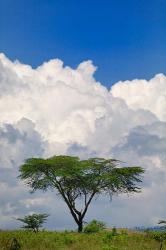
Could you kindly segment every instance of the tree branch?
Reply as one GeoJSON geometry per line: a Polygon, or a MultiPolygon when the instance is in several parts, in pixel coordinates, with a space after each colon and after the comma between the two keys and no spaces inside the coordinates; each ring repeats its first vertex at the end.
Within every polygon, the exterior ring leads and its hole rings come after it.
{"type": "Polygon", "coordinates": [[[87,203],[86,204],[86,205],[82,214],[81,217],[83,219],[87,211],[89,205],[93,198],[96,193],[95,190],[91,195],[87,203]]]}
{"type": "Polygon", "coordinates": [[[64,191],[60,183],[57,179],[55,175],[54,174],[54,179],[49,176],[46,174],[47,177],[52,181],[54,185],[58,190],[62,196],[68,207],[74,219],[77,224],[79,223],[79,221],[77,217],[76,212],[72,207],[72,205],[69,200],[66,196],[64,191]],[[54,180],[55,178],[55,182],[54,180]]]}
{"type": "Polygon", "coordinates": [[[70,204],[72,208],[78,216],[78,218],[81,214],[81,212],[76,209],[75,204],[75,200],[78,196],[77,194],[74,198],[73,200],[70,194],[70,191],[68,191],[67,194],[68,199],[70,204]]]}

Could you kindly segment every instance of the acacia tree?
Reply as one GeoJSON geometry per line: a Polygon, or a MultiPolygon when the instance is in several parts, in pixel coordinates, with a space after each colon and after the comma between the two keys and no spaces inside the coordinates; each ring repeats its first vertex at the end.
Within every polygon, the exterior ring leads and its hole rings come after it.
{"type": "Polygon", "coordinates": [[[31,214],[33,215],[28,215],[23,218],[18,218],[16,219],[24,223],[23,227],[22,225],[23,228],[31,230],[36,233],[38,232],[40,227],[42,227],[43,223],[45,223],[47,218],[50,215],[46,214],[31,214]]]}
{"type": "Polygon", "coordinates": [[[81,160],[77,157],[67,156],[54,156],[48,159],[36,158],[31,158],[26,160],[24,164],[20,168],[20,173],[19,178],[26,181],[26,183],[32,190],[32,192],[39,189],[45,191],[48,189],[56,189],[67,205],[70,211],[70,212],[78,226],[78,232],[82,232],[83,226],[83,220],[90,204],[93,198],[101,194],[107,194],[112,196],[113,194],[126,193],[139,192],[140,188],[135,185],[141,181],[141,174],[145,171],[140,167],[120,167],[119,164],[121,162],[115,159],[93,158],[86,160],[81,160]]]}

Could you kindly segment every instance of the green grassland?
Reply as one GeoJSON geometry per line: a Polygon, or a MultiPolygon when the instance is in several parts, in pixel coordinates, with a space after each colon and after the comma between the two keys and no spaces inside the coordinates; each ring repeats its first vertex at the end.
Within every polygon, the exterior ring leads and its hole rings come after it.
{"type": "MultiPolygon", "coordinates": [[[[83,233],[80,234],[75,232],[52,232],[46,231],[35,233],[28,231],[18,230],[20,231],[0,231],[0,250],[12,250],[15,248],[11,248],[13,238],[16,238],[20,245],[22,250],[83,250],[130,250],[158,250],[160,246],[159,242],[158,242],[150,237],[145,233],[131,232],[125,231],[119,232],[117,236],[112,236],[111,232],[107,231],[96,233],[89,234],[83,233]]],[[[163,250],[166,250],[166,246],[164,246],[163,250]]]]}

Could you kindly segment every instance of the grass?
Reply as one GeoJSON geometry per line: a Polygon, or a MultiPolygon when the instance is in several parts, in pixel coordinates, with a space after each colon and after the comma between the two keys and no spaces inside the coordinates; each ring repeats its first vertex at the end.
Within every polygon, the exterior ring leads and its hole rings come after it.
{"type": "MultiPolygon", "coordinates": [[[[159,243],[144,233],[133,232],[129,233],[124,230],[116,236],[112,236],[111,232],[105,231],[98,233],[87,234],[83,233],[81,234],[73,232],[52,232],[46,231],[40,232],[36,234],[32,232],[17,230],[19,231],[0,231],[0,250],[12,250],[15,248],[11,248],[11,243],[12,245],[13,238],[16,238],[20,245],[22,250],[83,250],[159,250],[159,243]]],[[[164,246],[163,250],[166,250],[166,246],[164,246]]]]}

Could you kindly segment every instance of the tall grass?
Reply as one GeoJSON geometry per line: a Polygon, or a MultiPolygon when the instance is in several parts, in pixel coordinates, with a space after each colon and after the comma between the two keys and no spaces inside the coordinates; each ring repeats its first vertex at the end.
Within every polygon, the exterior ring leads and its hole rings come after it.
{"type": "MultiPolygon", "coordinates": [[[[159,250],[159,243],[153,239],[148,237],[143,233],[127,233],[123,231],[116,236],[112,236],[111,232],[107,231],[96,233],[89,234],[83,233],[81,234],[73,232],[50,232],[48,231],[40,232],[36,234],[32,232],[27,231],[18,231],[0,231],[0,250],[10,250],[11,242],[15,237],[21,246],[21,250],[159,250]]],[[[166,250],[166,247],[163,248],[166,250]]]]}

